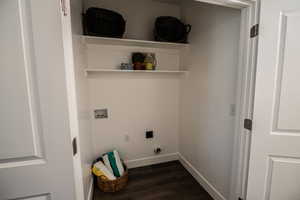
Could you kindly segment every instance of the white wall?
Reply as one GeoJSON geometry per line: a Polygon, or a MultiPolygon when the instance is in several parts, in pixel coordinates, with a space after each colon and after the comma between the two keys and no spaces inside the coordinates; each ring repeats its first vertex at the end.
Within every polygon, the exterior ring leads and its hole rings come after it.
{"type": "Polygon", "coordinates": [[[71,0],[71,16],[73,39],[74,69],[75,67],[75,79],[77,103],[78,117],[78,143],[81,159],[81,165],[84,197],[86,200],[90,191],[90,185],[92,178],[90,169],[92,161],[95,157],[92,147],[92,131],[90,114],[89,105],[89,93],[88,82],[84,74],[84,69],[86,61],[85,57],[84,46],[82,45],[80,36],[82,35],[81,15],[82,11],[82,2],[79,0],[71,0]]]}
{"type": "Polygon", "coordinates": [[[163,3],[150,0],[132,0],[128,1],[122,0],[85,0],[85,7],[86,9],[93,6],[96,7],[106,8],[107,9],[116,11],[123,15],[126,21],[126,31],[124,35],[125,38],[144,39],[153,40],[153,33],[154,23],[157,16],[169,16],[180,17],[180,8],[178,5],[170,4],[163,3]]]}
{"type": "Polygon", "coordinates": [[[191,45],[190,64],[188,68],[190,76],[182,81],[181,93],[180,126],[179,151],[223,196],[228,199],[229,193],[234,136],[234,116],[231,115],[231,105],[235,104],[236,94],[235,95],[237,76],[238,48],[240,16],[240,11],[206,4],[196,4],[186,7],[183,11],[184,19],[193,26],[189,41],[191,45]]]}
{"type": "MultiPolygon", "coordinates": [[[[162,148],[161,156],[179,152],[178,151],[179,76],[173,75],[151,74],[110,74],[106,73],[87,77],[89,81],[90,102],[91,110],[105,108],[109,111],[109,119],[93,119],[92,127],[93,129],[93,145],[95,153],[98,156],[114,148],[119,150],[123,159],[131,161],[138,159],[148,158],[154,155],[154,148],[159,144],[162,148]],[[145,129],[154,130],[154,139],[145,140],[145,129]]],[[[137,39],[152,39],[153,26],[156,16],[167,15],[180,16],[180,11],[179,6],[156,2],[149,0],[131,0],[128,6],[128,1],[118,0],[110,0],[102,1],[86,0],[85,7],[95,6],[102,7],[118,11],[127,19],[127,29],[125,37],[137,39]]],[[[180,51],[175,49],[144,48],[135,46],[127,47],[121,46],[92,44],[88,43],[86,47],[87,57],[87,67],[96,68],[117,69],[121,62],[130,62],[131,52],[151,52],[156,53],[158,64],[158,69],[170,70],[171,69],[179,69],[179,59],[180,51]]]]}
{"type": "Polygon", "coordinates": [[[143,75],[131,74],[114,74],[110,75],[106,74],[100,78],[90,79],[91,104],[92,108],[108,108],[109,112],[109,119],[97,119],[93,120],[93,130],[94,146],[95,152],[99,155],[114,148],[119,149],[124,160],[131,160],[154,156],[154,147],[160,144],[164,151],[160,154],[176,153],[178,151],[177,146],[178,124],[178,105],[179,82],[176,77],[154,74],[156,75],[148,74],[143,75]],[[145,129],[154,129],[154,139],[145,139],[145,129]],[[130,138],[126,141],[126,135],[130,138]]]}
{"type": "MultiPolygon", "coordinates": [[[[109,119],[93,119],[93,142],[95,153],[100,156],[101,154],[114,148],[119,149],[124,160],[133,160],[147,157],[154,156],[154,148],[159,144],[163,150],[161,155],[178,152],[178,137],[179,85],[180,75],[149,74],[125,74],[123,73],[115,74],[103,73],[105,74],[89,75],[89,85],[91,101],[91,110],[98,109],[107,108],[109,112],[109,119]],[[145,129],[154,130],[154,139],[145,139],[145,129]]],[[[87,45],[88,62],[92,66],[96,66],[102,68],[116,68],[117,64],[124,60],[128,60],[131,52],[144,50],[158,54],[158,62],[162,64],[159,69],[179,69],[179,51],[175,50],[149,49],[134,47],[124,48],[106,45],[87,45]],[[104,53],[103,49],[107,50],[104,53]]]]}
{"type": "Polygon", "coordinates": [[[87,67],[91,68],[114,69],[120,69],[120,63],[127,63],[131,61],[132,52],[148,52],[155,53],[156,60],[157,64],[156,69],[159,70],[179,70],[180,66],[179,61],[180,63],[180,51],[176,49],[149,48],[133,46],[125,46],[107,45],[91,44],[87,44],[86,47],[87,57],[86,55],[87,61],[87,67]]]}

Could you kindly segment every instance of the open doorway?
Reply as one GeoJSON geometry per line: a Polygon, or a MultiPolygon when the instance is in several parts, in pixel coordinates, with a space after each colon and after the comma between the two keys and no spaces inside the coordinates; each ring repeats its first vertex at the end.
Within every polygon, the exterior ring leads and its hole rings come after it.
{"type": "MultiPolygon", "coordinates": [[[[84,2],[77,1],[78,5],[72,14],[76,16],[72,23],[77,28],[81,15],[87,8],[92,6],[115,10],[123,14],[127,18],[128,28],[124,39],[114,39],[83,36],[78,35],[78,28],[75,37],[77,54],[76,58],[77,90],[82,91],[77,93],[90,97],[85,106],[92,113],[95,108],[107,108],[109,113],[109,120],[105,121],[96,120],[91,117],[91,127],[84,126],[86,131],[91,133],[94,157],[113,147],[120,149],[129,168],[137,167],[174,160],[180,160],[183,165],[210,194],[214,199],[233,199],[245,197],[246,193],[247,172],[250,136],[248,131],[243,128],[244,118],[252,118],[252,102],[256,55],[256,37],[250,38],[250,30],[257,22],[257,3],[252,1],[199,1],[145,0],[130,4],[117,1],[97,1],[89,0],[84,2]],[[190,37],[189,44],[165,44],[151,41],[152,28],[149,24],[154,15],[164,15],[167,9],[169,15],[173,15],[193,25],[190,37]],[[116,70],[116,65],[126,59],[130,51],[143,51],[150,50],[158,55],[161,63],[160,68],[152,73],[133,73],[116,70]],[[143,131],[148,128],[154,129],[154,139],[149,142],[143,136],[143,131]],[[153,149],[156,145],[162,147],[162,154],[153,156],[153,149]],[[82,10],[77,8],[82,6],[82,10]]],[[[89,183],[88,171],[83,169],[85,183],[89,183]]],[[[78,141],[86,140],[86,134],[82,134],[78,141]]],[[[88,189],[83,192],[87,193],[88,189]]]]}

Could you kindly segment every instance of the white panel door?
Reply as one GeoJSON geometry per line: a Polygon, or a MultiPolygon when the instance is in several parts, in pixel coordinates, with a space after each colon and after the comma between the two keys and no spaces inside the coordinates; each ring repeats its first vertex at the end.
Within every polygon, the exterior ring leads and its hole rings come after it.
{"type": "Polygon", "coordinates": [[[0,0],[0,114],[0,199],[65,200],[74,200],[74,183],[71,145],[69,131],[65,75],[60,6],[60,0],[0,0]]]}
{"type": "Polygon", "coordinates": [[[250,166],[247,199],[252,200],[300,200],[300,0],[261,0],[261,15],[258,56],[257,74],[255,98],[254,109],[254,123],[251,150],[250,166]]]}

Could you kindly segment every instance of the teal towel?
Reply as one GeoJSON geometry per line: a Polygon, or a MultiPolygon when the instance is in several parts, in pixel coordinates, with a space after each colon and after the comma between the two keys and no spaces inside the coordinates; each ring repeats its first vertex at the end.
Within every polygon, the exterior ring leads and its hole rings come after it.
{"type": "Polygon", "coordinates": [[[117,164],[114,153],[113,152],[109,152],[107,153],[108,157],[108,158],[110,162],[111,167],[115,176],[118,177],[122,176],[121,175],[118,169],[117,164]]]}

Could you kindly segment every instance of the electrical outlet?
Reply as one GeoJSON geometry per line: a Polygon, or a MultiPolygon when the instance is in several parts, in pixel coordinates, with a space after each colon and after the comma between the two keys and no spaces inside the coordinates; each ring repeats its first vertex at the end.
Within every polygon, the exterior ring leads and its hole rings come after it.
{"type": "Polygon", "coordinates": [[[146,131],[146,136],[145,134],[146,139],[149,139],[154,137],[154,133],[151,129],[150,131],[146,131]]]}
{"type": "Polygon", "coordinates": [[[162,150],[163,149],[159,146],[158,146],[154,148],[154,153],[156,154],[160,154],[162,150]]]}
{"type": "Polygon", "coordinates": [[[108,109],[97,109],[95,110],[94,111],[94,115],[95,119],[99,119],[108,118],[108,109]]]}

